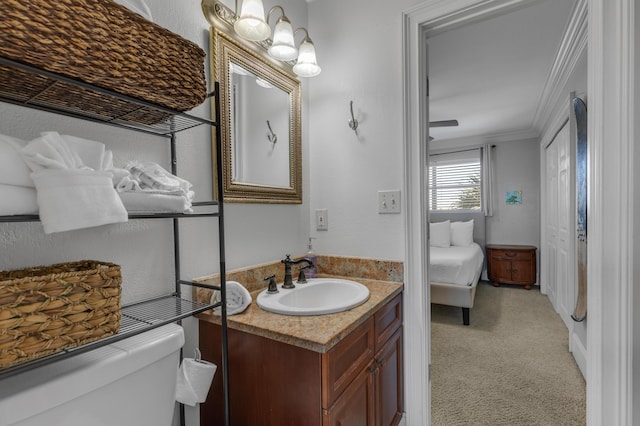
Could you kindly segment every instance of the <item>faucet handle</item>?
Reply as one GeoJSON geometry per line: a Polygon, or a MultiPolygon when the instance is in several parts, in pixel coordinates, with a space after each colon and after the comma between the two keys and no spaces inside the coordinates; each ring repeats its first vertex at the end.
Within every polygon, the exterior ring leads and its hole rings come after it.
{"type": "Polygon", "coordinates": [[[304,272],[305,269],[309,269],[312,265],[307,265],[299,268],[299,273],[298,278],[296,282],[299,284],[303,284],[308,282],[306,278],[306,276],[304,272]]]}
{"type": "Polygon", "coordinates": [[[276,284],[275,279],[275,274],[274,274],[264,278],[264,281],[269,281],[268,286],[267,293],[272,294],[278,293],[279,291],[276,284]]]}
{"type": "Polygon", "coordinates": [[[292,263],[293,262],[290,257],[290,254],[286,254],[285,257],[285,259],[281,260],[281,263],[288,264],[292,263]]]}

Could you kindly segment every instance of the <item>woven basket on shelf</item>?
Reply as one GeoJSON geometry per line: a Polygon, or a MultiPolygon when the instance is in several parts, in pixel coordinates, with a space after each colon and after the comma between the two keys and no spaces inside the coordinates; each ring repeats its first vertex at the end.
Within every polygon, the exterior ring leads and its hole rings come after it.
{"type": "Polygon", "coordinates": [[[119,265],[91,260],[80,261],[9,271],[0,271],[0,369],[61,351],[115,334],[119,331],[121,312],[120,302],[121,286],[121,274],[119,265]]]}
{"type": "MultiPolygon", "coordinates": [[[[153,23],[111,0],[1,0],[0,5],[0,56],[149,102],[180,111],[186,111],[202,103],[206,97],[206,81],[204,73],[205,52],[195,44],[153,23]]],[[[118,100],[95,91],[75,88],[63,83],[52,84],[53,80],[30,72],[0,66],[0,94],[18,101],[44,96],[43,102],[73,110],[93,112],[101,118],[115,118],[147,124],[154,124],[166,119],[167,115],[118,100]]]]}

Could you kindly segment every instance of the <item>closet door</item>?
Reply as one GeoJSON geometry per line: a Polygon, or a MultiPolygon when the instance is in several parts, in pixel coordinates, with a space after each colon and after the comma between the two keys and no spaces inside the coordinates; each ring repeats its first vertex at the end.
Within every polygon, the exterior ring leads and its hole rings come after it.
{"type": "Polygon", "coordinates": [[[557,310],[569,330],[574,326],[571,317],[575,303],[574,293],[575,285],[572,270],[572,239],[571,235],[572,225],[572,198],[571,157],[569,124],[567,123],[558,134],[556,138],[558,146],[558,206],[557,237],[557,281],[556,292],[558,300],[557,310]]]}
{"type": "Polygon", "coordinates": [[[575,302],[575,290],[576,284],[574,279],[572,230],[574,221],[573,216],[573,177],[571,167],[571,149],[569,124],[565,124],[555,137],[553,141],[546,149],[546,209],[545,213],[547,242],[545,259],[547,263],[545,276],[548,284],[548,297],[569,330],[573,330],[573,322],[571,316],[575,302]]]}
{"type": "Polygon", "coordinates": [[[547,284],[547,294],[555,309],[557,310],[556,299],[557,275],[557,269],[556,265],[557,251],[558,217],[558,151],[555,139],[546,149],[546,211],[544,212],[546,219],[546,246],[544,262],[546,263],[544,268],[545,274],[544,278],[547,284]]]}

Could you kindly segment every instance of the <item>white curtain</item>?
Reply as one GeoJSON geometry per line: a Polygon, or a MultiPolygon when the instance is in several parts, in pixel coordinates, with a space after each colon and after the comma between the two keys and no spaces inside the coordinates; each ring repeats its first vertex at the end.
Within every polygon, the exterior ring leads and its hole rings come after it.
{"type": "Polygon", "coordinates": [[[482,206],[485,216],[493,216],[493,204],[494,194],[493,187],[494,189],[493,180],[493,145],[489,144],[485,144],[482,148],[482,197],[481,197],[483,206],[482,206]]]}

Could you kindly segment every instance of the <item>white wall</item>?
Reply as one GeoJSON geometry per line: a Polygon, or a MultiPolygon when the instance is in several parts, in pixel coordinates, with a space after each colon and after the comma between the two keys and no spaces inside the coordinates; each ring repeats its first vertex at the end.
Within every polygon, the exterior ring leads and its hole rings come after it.
{"type": "Polygon", "coordinates": [[[511,142],[497,143],[493,151],[494,169],[494,214],[486,220],[487,243],[494,244],[515,244],[540,246],[540,167],[538,157],[538,145],[536,140],[524,140],[511,142]],[[506,191],[522,190],[522,204],[516,205],[507,205],[505,201],[506,197],[506,191]]]}
{"type": "Polygon", "coordinates": [[[307,123],[310,134],[310,178],[312,235],[316,237],[315,252],[399,260],[404,260],[403,214],[379,215],[377,208],[377,190],[402,189],[403,180],[402,53],[401,12],[420,2],[415,0],[403,0],[391,2],[376,2],[374,7],[369,0],[322,0],[309,3],[309,31],[317,51],[322,73],[310,81],[310,119],[307,123]],[[315,209],[328,208],[329,231],[315,231],[315,209]],[[354,100],[354,114],[359,122],[358,136],[346,124],[350,118],[349,103],[354,100]]]}

